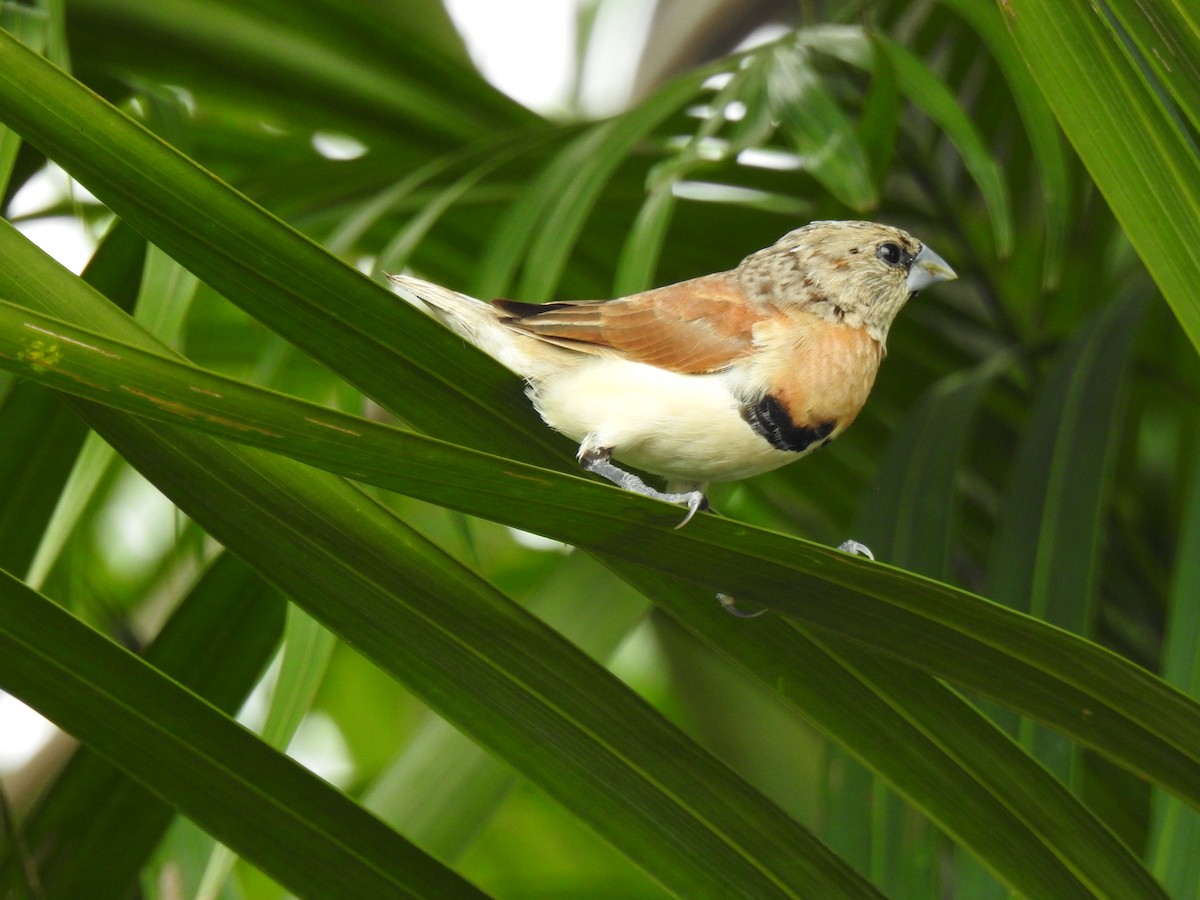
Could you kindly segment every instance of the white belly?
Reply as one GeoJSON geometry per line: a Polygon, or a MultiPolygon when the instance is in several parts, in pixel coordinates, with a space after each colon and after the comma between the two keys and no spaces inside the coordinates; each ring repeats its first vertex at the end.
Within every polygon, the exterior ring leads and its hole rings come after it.
{"type": "Polygon", "coordinates": [[[775,449],[743,420],[726,374],[684,375],[621,359],[596,358],[531,385],[530,396],[546,423],[579,443],[587,440],[588,446],[611,448],[615,459],[645,471],[673,479],[703,483],[737,480],[777,468],[805,454],[775,449]]]}

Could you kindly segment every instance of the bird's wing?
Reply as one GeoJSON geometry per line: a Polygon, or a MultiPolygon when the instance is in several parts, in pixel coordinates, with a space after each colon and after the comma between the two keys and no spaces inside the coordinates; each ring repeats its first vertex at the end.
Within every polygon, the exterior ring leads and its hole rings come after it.
{"type": "Polygon", "coordinates": [[[610,301],[555,302],[544,305],[494,299],[493,304],[508,315],[502,321],[511,328],[554,344],[587,353],[611,354],[684,374],[699,374],[718,371],[753,351],[753,325],[771,312],[747,302],[744,293],[727,273],[720,273],[610,301]]]}

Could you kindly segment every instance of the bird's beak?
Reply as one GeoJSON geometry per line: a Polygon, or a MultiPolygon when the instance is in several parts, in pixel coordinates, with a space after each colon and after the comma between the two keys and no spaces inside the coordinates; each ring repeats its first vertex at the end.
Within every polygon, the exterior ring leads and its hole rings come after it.
{"type": "Polygon", "coordinates": [[[910,293],[916,293],[925,288],[940,282],[956,279],[957,275],[943,259],[924,245],[912,262],[907,280],[907,287],[910,293]]]}

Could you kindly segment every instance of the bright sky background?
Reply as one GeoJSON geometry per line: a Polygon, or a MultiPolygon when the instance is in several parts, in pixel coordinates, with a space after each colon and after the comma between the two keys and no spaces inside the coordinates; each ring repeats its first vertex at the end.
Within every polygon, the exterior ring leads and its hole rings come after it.
{"type": "MultiPolygon", "coordinates": [[[[476,63],[491,82],[530,108],[549,114],[565,110],[571,86],[571,74],[575,66],[577,9],[599,0],[443,0],[476,63]]],[[[587,115],[600,116],[612,113],[625,106],[636,74],[636,67],[656,4],[645,0],[603,0],[598,6],[583,72],[580,104],[587,115]]]]}
{"type": "Polygon", "coordinates": [[[487,78],[511,96],[534,109],[551,110],[562,105],[566,97],[568,75],[574,59],[575,18],[578,0],[445,0],[445,6],[462,34],[473,59],[487,78]]]}
{"type": "MultiPolygon", "coordinates": [[[[474,61],[494,84],[527,106],[548,113],[564,108],[575,53],[574,13],[583,0],[445,0],[446,6],[465,39],[474,61]]],[[[15,699],[0,692],[0,776],[10,775],[28,762],[54,733],[54,726],[15,699]]],[[[45,219],[20,225],[19,230],[74,272],[81,272],[95,247],[95,241],[73,218],[45,219]]],[[[348,776],[345,767],[348,757],[340,735],[323,732],[321,720],[305,724],[289,752],[320,774],[337,782],[348,776]]],[[[10,214],[16,216],[38,211],[73,191],[79,196],[86,193],[77,184],[68,188],[66,177],[56,170],[31,179],[11,202],[10,214]]],[[[631,57],[638,49],[624,42],[624,60],[592,60],[614,75],[599,81],[606,89],[588,94],[588,108],[595,111],[610,110],[622,101],[632,69],[631,57]]],[[[615,12],[597,24],[598,28],[624,27],[644,20],[654,5],[643,0],[624,1],[605,4],[615,12]]]]}

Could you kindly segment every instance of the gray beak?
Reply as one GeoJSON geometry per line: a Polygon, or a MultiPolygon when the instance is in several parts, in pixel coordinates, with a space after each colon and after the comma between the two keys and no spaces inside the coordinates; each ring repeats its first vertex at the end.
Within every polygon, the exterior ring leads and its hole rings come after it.
{"type": "Polygon", "coordinates": [[[943,259],[924,245],[912,262],[907,280],[907,287],[910,293],[916,293],[936,283],[956,279],[957,275],[943,259]]]}

